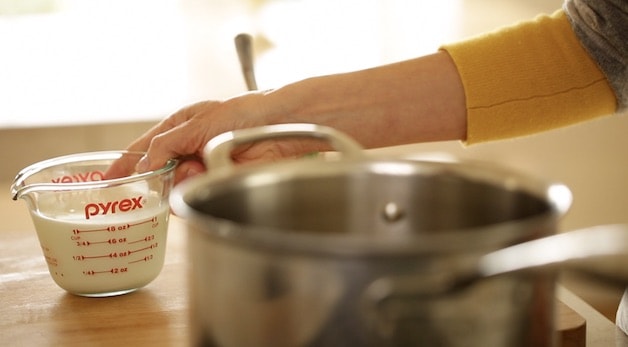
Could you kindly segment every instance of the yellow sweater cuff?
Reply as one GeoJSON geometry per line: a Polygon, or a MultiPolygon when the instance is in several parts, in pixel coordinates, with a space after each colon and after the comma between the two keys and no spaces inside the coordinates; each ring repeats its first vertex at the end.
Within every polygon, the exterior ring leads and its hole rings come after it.
{"type": "Polygon", "coordinates": [[[613,114],[617,106],[615,96],[603,74],[578,41],[562,9],[550,16],[542,15],[533,20],[454,44],[446,45],[441,48],[449,53],[457,66],[465,91],[467,114],[467,144],[480,142],[521,136],[568,125],[603,115],[613,114]]]}

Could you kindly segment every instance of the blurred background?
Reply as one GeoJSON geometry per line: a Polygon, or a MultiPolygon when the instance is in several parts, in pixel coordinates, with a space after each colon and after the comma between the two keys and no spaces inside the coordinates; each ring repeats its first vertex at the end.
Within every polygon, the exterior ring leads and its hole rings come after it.
{"type": "MultiPolygon", "coordinates": [[[[563,4],[560,0],[121,0],[0,0],[0,179],[9,199],[9,185],[17,171],[33,162],[68,153],[122,148],[159,120],[187,104],[206,99],[223,99],[245,91],[233,42],[235,35],[246,31],[254,36],[257,79],[260,89],[273,88],[304,77],[354,70],[397,61],[435,51],[440,45],[557,10],[563,4]]],[[[609,223],[628,223],[628,169],[626,158],[628,119],[624,116],[615,116],[528,137],[465,147],[457,141],[396,147],[373,151],[373,155],[412,156],[433,153],[497,162],[536,176],[566,183],[573,191],[575,198],[573,207],[563,220],[562,230],[609,223]]],[[[573,276],[564,276],[562,282],[612,320],[622,289],[573,276]]]]}

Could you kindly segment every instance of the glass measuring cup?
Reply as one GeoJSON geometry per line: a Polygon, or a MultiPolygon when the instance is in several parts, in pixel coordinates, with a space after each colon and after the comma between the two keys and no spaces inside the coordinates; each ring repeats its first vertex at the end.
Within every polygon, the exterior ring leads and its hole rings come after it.
{"type": "Polygon", "coordinates": [[[100,297],[124,294],[145,286],[157,277],[161,270],[164,262],[169,214],[168,199],[173,183],[175,160],[168,161],[165,166],[155,171],[110,179],[105,178],[106,169],[118,158],[131,156],[139,160],[145,153],[122,151],[109,151],[76,154],[49,159],[32,165],[20,171],[11,186],[14,201],[22,197],[27,203],[49,271],[54,281],[62,288],[71,293],[83,296],[100,297]]]}

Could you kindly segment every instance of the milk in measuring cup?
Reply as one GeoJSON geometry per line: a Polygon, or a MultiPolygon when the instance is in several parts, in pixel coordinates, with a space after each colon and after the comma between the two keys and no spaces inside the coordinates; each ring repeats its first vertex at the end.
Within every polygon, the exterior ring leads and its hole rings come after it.
{"type": "Polygon", "coordinates": [[[121,177],[108,177],[107,171],[116,160],[125,159],[136,162],[144,156],[145,152],[121,151],[104,151],[68,155],[41,161],[21,170],[10,187],[14,200],[23,199],[27,202],[51,276],[58,285],[67,291],[78,295],[100,297],[127,293],[146,285],[158,276],[163,265],[165,254],[169,212],[168,199],[173,182],[177,160],[168,160],[162,168],[144,173],[134,173],[121,177]]]}
{"type": "Polygon", "coordinates": [[[168,205],[161,203],[160,199],[135,192],[124,191],[104,195],[100,192],[96,192],[86,198],[84,193],[55,199],[57,204],[65,204],[63,210],[76,212],[45,216],[34,209],[31,214],[50,273],[57,284],[71,293],[88,296],[107,296],[125,293],[144,286],[153,280],[160,272],[164,261],[169,211],[168,205]],[[68,209],[68,204],[74,204],[73,208],[68,209]]]}

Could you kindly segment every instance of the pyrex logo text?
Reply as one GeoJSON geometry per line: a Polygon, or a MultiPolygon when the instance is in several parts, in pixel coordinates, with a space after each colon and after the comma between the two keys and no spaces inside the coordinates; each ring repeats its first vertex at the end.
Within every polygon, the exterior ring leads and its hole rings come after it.
{"type": "Polygon", "coordinates": [[[120,212],[126,212],[135,210],[143,208],[142,201],[143,196],[139,196],[134,198],[128,198],[115,201],[92,203],[85,205],[84,209],[85,215],[85,219],[89,220],[92,216],[101,215],[114,214],[120,212]]]}
{"type": "Polygon", "coordinates": [[[104,179],[104,173],[101,171],[95,170],[97,171],[93,171],[82,173],[77,173],[73,175],[67,175],[59,177],[52,179],[52,183],[67,183],[86,182],[99,181],[104,179]]]}

